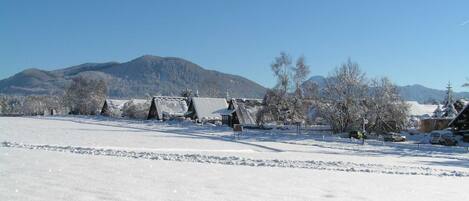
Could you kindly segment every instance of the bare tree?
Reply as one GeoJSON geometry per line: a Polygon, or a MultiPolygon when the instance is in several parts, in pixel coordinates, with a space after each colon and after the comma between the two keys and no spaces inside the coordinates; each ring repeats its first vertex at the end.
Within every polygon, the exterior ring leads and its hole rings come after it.
{"type": "MultiPolygon", "coordinates": [[[[266,93],[264,100],[265,107],[261,113],[270,115],[270,119],[274,119],[279,122],[283,122],[285,124],[296,122],[302,122],[305,118],[306,111],[303,99],[302,85],[309,73],[309,66],[306,65],[304,57],[298,58],[295,66],[293,66],[292,59],[289,55],[281,51],[280,56],[276,57],[271,65],[271,68],[277,80],[277,83],[274,88],[266,93]],[[292,86],[292,81],[294,84],[294,89],[292,86]],[[295,92],[291,92],[293,88],[295,92]]],[[[260,122],[264,122],[261,119],[260,122]]]]}
{"type": "Polygon", "coordinates": [[[275,87],[277,89],[283,94],[287,93],[290,87],[291,83],[291,78],[290,80],[292,65],[292,60],[290,56],[284,52],[281,52],[279,57],[276,57],[274,62],[271,64],[271,68],[274,73],[274,74],[277,79],[277,83],[275,87]]]}
{"type": "Polygon", "coordinates": [[[367,113],[365,116],[369,123],[367,126],[367,130],[378,134],[388,132],[397,132],[404,129],[406,125],[407,121],[407,115],[409,106],[402,100],[400,96],[397,87],[387,78],[385,77],[380,79],[372,80],[369,95],[367,101],[366,99],[367,113]]]}
{"type": "Polygon", "coordinates": [[[180,96],[183,97],[189,98],[193,96],[193,93],[191,89],[185,88],[187,89],[185,89],[180,92],[180,96]]]}
{"type": "Polygon", "coordinates": [[[462,87],[469,87],[469,78],[466,78],[467,82],[462,85],[462,87]]]}
{"type": "Polygon", "coordinates": [[[102,80],[88,79],[84,77],[80,76],[74,78],[71,86],[67,90],[64,98],[66,106],[70,107],[70,111],[72,114],[93,115],[98,114],[101,106],[105,99],[107,91],[107,87],[106,83],[102,80]]]}
{"type": "Polygon", "coordinates": [[[334,132],[345,132],[353,130],[361,130],[365,121],[369,122],[366,127],[368,132],[383,133],[392,131],[396,132],[405,128],[407,121],[408,105],[400,98],[397,87],[387,78],[372,80],[369,84],[364,73],[360,70],[359,65],[349,59],[348,61],[335,70],[333,74],[326,79],[326,86],[321,92],[319,99],[315,104],[319,115],[327,121],[331,126],[334,132]]]}
{"type": "Polygon", "coordinates": [[[148,117],[148,113],[151,105],[151,102],[148,100],[143,102],[132,99],[124,104],[122,111],[122,116],[129,118],[136,119],[145,119],[148,117]]]}
{"type": "Polygon", "coordinates": [[[316,108],[319,115],[327,121],[331,126],[334,132],[343,132],[358,129],[360,129],[361,125],[360,120],[364,118],[366,111],[365,101],[367,97],[368,87],[365,78],[365,74],[360,69],[358,64],[349,60],[345,63],[344,63],[331,74],[326,80],[325,88],[323,89],[319,100],[316,104],[316,108]]]}
{"type": "Polygon", "coordinates": [[[303,84],[306,80],[310,72],[309,66],[305,63],[305,58],[302,56],[298,58],[296,65],[293,69],[294,71],[293,80],[295,84],[295,95],[300,97],[303,96],[302,87],[303,84]]]}

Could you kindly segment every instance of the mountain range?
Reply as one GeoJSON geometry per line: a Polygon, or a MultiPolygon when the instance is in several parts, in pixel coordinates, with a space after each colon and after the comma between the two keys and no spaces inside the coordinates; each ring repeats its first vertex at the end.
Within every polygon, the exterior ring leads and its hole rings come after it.
{"type": "MultiPolygon", "coordinates": [[[[415,85],[397,86],[397,87],[401,97],[407,101],[416,101],[420,103],[431,103],[436,101],[438,102],[442,102],[446,95],[446,90],[441,90],[429,88],[418,84],[413,84],[415,85]]],[[[313,82],[317,84],[321,88],[325,86],[326,78],[322,76],[313,76],[305,82],[313,82]]],[[[465,98],[469,98],[469,92],[455,92],[453,94],[456,99],[465,98]]]]}
{"type": "MultiPolygon", "coordinates": [[[[206,69],[189,61],[180,58],[145,55],[124,63],[113,62],[99,63],[88,63],[61,69],[49,71],[34,68],[28,69],[0,81],[0,94],[19,95],[47,95],[51,94],[58,95],[63,94],[67,86],[71,83],[73,78],[79,76],[105,80],[108,86],[108,96],[115,98],[139,98],[151,95],[179,95],[182,90],[187,89],[198,91],[200,96],[226,97],[228,91],[230,97],[241,97],[262,98],[267,89],[253,81],[237,75],[233,75],[206,69]]],[[[421,102],[440,101],[445,97],[445,91],[434,89],[415,84],[406,86],[399,86],[399,91],[404,100],[409,100],[421,102]]],[[[322,76],[313,76],[305,82],[315,82],[321,89],[324,85],[326,78],[322,76]]],[[[454,93],[456,98],[469,97],[469,92],[454,93]]]]}
{"type": "Polygon", "coordinates": [[[106,81],[109,90],[108,95],[115,98],[132,98],[143,97],[147,95],[179,95],[182,90],[187,89],[191,89],[194,93],[198,91],[200,96],[205,96],[226,97],[227,91],[231,97],[247,97],[260,98],[265,94],[266,88],[252,81],[240,76],[222,73],[217,71],[205,69],[198,65],[184,59],[172,57],[163,57],[146,55],[124,63],[113,62],[101,63],[87,63],[62,69],[49,71],[37,69],[28,69],[10,77],[0,81],[0,93],[15,95],[24,95],[63,94],[65,88],[70,84],[72,79],[77,76],[84,76],[91,78],[102,79],[106,81]]]}

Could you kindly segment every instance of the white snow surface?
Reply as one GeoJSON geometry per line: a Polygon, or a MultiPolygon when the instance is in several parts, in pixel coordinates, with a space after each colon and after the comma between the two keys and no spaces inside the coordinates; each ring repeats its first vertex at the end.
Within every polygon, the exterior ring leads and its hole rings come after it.
{"type": "Polygon", "coordinates": [[[313,134],[297,136],[284,131],[248,130],[235,139],[230,128],[179,122],[135,121],[120,119],[89,117],[0,117],[0,200],[466,200],[469,196],[469,152],[465,148],[418,147],[408,144],[386,143],[371,141],[363,145],[351,140],[313,134]]]}
{"type": "Polygon", "coordinates": [[[412,116],[421,116],[425,115],[432,116],[434,111],[438,108],[438,105],[426,104],[421,104],[416,101],[406,101],[406,102],[409,106],[409,114],[412,116]]]}
{"type": "Polygon", "coordinates": [[[226,112],[228,107],[228,104],[225,98],[217,98],[197,97],[193,97],[192,99],[192,103],[198,118],[201,120],[205,119],[208,120],[220,120],[222,119],[221,114],[222,114],[226,112]]]}

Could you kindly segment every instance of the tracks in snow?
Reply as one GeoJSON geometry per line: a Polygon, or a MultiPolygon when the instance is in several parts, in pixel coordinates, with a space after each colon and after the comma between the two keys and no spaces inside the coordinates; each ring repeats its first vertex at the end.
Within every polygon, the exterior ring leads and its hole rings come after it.
{"type": "Polygon", "coordinates": [[[68,146],[42,145],[23,144],[12,142],[1,142],[0,147],[50,151],[89,155],[108,156],[141,159],[171,161],[188,162],[212,164],[231,165],[241,166],[262,167],[297,168],[334,171],[355,172],[378,173],[386,174],[407,175],[443,176],[448,176],[469,177],[469,172],[463,171],[448,170],[425,167],[399,166],[392,166],[376,164],[344,162],[340,161],[324,161],[308,160],[304,161],[298,160],[286,160],[268,159],[270,160],[245,158],[236,156],[219,156],[195,154],[169,153],[147,152],[130,151],[126,150],[92,148],[68,146]]]}

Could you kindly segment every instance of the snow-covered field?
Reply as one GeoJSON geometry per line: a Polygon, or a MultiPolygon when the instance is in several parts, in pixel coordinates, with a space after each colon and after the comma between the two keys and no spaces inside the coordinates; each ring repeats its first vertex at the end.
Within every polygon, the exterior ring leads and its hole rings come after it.
{"type": "Polygon", "coordinates": [[[202,126],[185,123],[165,123],[150,121],[136,121],[83,117],[0,117],[0,200],[469,200],[469,152],[464,148],[418,147],[407,144],[382,143],[371,141],[364,145],[352,141],[342,140],[320,135],[296,136],[278,131],[249,131],[235,139],[230,129],[224,127],[202,126]]]}

